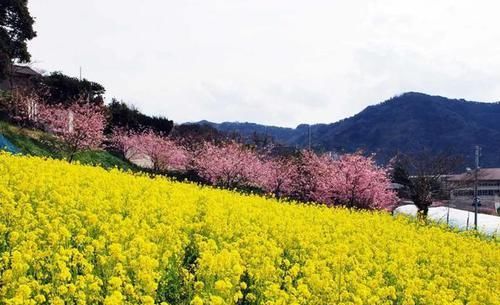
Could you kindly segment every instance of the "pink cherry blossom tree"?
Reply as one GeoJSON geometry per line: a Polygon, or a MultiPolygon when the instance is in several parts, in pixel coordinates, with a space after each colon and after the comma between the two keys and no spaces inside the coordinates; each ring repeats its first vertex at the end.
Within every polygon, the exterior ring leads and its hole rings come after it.
{"type": "Polygon", "coordinates": [[[17,89],[13,91],[12,96],[7,102],[5,106],[11,119],[16,122],[22,127],[35,124],[38,118],[40,105],[43,104],[43,100],[35,91],[17,89]]]}
{"type": "Polygon", "coordinates": [[[217,145],[206,141],[203,146],[196,154],[193,160],[192,168],[196,171],[199,176],[212,184],[228,188],[241,187],[254,187],[259,186],[259,178],[262,168],[262,162],[257,153],[252,150],[241,145],[235,142],[230,142],[217,145]]]}
{"type": "Polygon", "coordinates": [[[390,189],[389,173],[387,169],[377,166],[373,158],[363,156],[359,154],[345,154],[334,160],[329,154],[319,155],[311,151],[306,150],[293,160],[295,169],[291,171],[289,192],[292,198],[302,201],[312,201],[329,205],[338,205],[366,209],[390,209],[397,202],[397,197],[390,189]]]}
{"type": "Polygon", "coordinates": [[[113,129],[110,135],[108,135],[108,147],[114,151],[121,154],[121,157],[125,159],[132,159],[136,157],[137,149],[140,145],[134,141],[139,137],[136,137],[136,132],[130,131],[120,127],[118,127],[113,129]]]}
{"type": "Polygon", "coordinates": [[[124,157],[144,167],[150,167],[155,171],[180,171],[185,170],[190,160],[190,156],[186,149],[179,145],[173,140],[151,130],[147,130],[140,132],[128,132],[121,130],[114,130],[110,140],[112,146],[123,154],[124,157]]]}
{"type": "Polygon", "coordinates": [[[104,140],[105,116],[101,107],[90,104],[77,102],[67,107],[60,105],[53,106],[43,105],[39,106],[38,120],[47,130],[51,132],[64,143],[69,156],[68,157],[69,162],[72,161],[76,152],[83,150],[96,149],[100,148],[104,140]]]}
{"type": "Polygon", "coordinates": [[[291,195],[293,190],[292,188],[294,180],[297,176],[297,169],[293,161],[289,158],[281,157],[269,158],[263,161],[260,173],[258,179],[258,186],[264,191],[272,194],[277,198],[287,197],[291,195]]]}
{"type": "Polygon", "coordinates": [[[330,165],[332,161],[327,155],[319,155],[309,150],[303,150],[293,161],[293,165],[295,169],[293,173],[291,185],[291,197],[297,200],[306,202],[311,201],[322,203],[328,203],[328,189],[325,182],[332,178],[331,177],[330,165]]]}
{"type": "Polygon", "coordinates": [[[397,203],[397,198],[394,192],[390,188],[391,183],[389,173],[387,169],[377,166],[372,157],[366,157],[359,154],[346,154],[331,163],[330,168],[330,174],[328,179],[324,181],[324,185],[320,188],[325,192],[324,196],[330,198],[330,204],[338,204],[346,206],[367,209],[390,209],[397,203]]]}

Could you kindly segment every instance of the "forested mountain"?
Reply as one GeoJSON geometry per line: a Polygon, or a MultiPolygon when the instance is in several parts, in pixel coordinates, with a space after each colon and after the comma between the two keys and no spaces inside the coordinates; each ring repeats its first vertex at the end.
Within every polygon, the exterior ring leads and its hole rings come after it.
{"type": "MultiPolygon", "coordinates": [[[[482,162],[483,167],[500,167],[500,103],[487,103],[466,101],[462,99],[450,99],[439,96],[433,96],[414,92],[410,92],[395,97],[376,105],[368,107],[354,116],[331,124],[321,124],[311,125],[311,141],[313,149],[321,151],[352,152],[358,150],[362,150],[367,153],[376,153],[378,161],[384,162],[398,152],[416,152],[425,148],[434,151],[446,151],[463,155],[467,163],[471,163],[474,145],[481,145],[483,149],[482,162]]],[[[266,134],[273,137],[275,141],[289,146],[302,147],[308,146],[309,140],[309,125],[299,125],[294,129],[260,125],[252,123],[224,123],[218,124],[206,122],[220,130],[228,132],[237,132],[245,136],[251,136],[255,133],[266,134]]]]}

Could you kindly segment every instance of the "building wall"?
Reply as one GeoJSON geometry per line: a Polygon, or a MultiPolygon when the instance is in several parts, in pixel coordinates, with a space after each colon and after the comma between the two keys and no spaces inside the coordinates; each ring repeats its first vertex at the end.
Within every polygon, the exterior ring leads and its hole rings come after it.
{"type": "MultiPolygon", "coordinates": [[[[14,89],[17,88],[29,88],[33,86],[33,81],[34,77],[33,76],[25,75],[21,75],[17,76],[14,76],[12,80],[13,85],[14,89]]],[[[0,82],[0,90],[11,90],[11,86],[10,81],[9,79],[6,79],[0,82]]]]}
{"type": "MultiPolygon", "coordinates": [[[[480,181],[478,187],[478,195],[481,204],[480,209],[481,211],[489,213],[496,213],[495,203],[498,206],[500,203],[500,180],[495,181],[480,181]]],[[[451,190],[450,195],[450,203],[454,205],[459,209],[474,210],[473,201],[473,186],[467,186],[451,190]]]]}
{"type": "Polygon", "coordinates": [[[0,90],[1,90],[5,91],[10,90],[10,84],[8,79],[7,79],[0,81],[0,90]]]}

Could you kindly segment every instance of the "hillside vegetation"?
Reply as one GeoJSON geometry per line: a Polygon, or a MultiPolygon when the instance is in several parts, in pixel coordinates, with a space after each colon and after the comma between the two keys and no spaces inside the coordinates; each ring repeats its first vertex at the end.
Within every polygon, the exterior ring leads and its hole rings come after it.
{"type": "MultiPolygon", "coordinates": [[[[66,155],[62,147],[54,137],[39,130],[35,130],[27,128],[22,128],[0,120],[0,134],[10,141],[22,154],[60,159],[65,158],[66,155]]],[[[75,155],[74,160],[84,164],[100,165],[107,168],[117,167],[123,169],[128,169],[135,170],[138,168],[128,161],[121,158],[107,151],[100,150],[98,151],[83,151],[79,152],[75,155]]]]}
{"type": "Polygon", "coordinates": [[[436,226],[421,226],[405,217],[395,218],[384,212],[360,212],[340,208],[284,203],[256,196],[244,196],[228,191],[118,171],[80,165],[71,165],[63,161],[0,154],[0,303],[8,304],[325,304],[498,304],[500,246],[495,240],[485,240],[466,233],[455,233],[436,226]]]}

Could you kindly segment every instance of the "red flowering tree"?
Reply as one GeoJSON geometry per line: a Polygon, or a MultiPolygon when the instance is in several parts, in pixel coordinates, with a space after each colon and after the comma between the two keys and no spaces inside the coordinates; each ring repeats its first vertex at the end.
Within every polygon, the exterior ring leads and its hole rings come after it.
{"type": "Polygon", "coordinates": [[[74,103],[68,107],[64,107],[60,105],[54,106],[40,105],[39,114],[39,121],[46,129],[52,133],[63,142],[69,155],[68,160],[72,161],[76,152],[84,150],[100,148],[104,139],[105,117],[102,109],[98,106],[87,104],[74,103]]]}
{"type": "Polygon", "coordinates": [[[113,147],[121,152],[124,157],[143,167],[149,167],[156,171],[185,170],[189,162],[190,158],[189,153],[181,146],[174,141],[160,134],[156,133],[151,130],[147,130],[142,132],[126,132],[122,130],[115,130],[112,135],[110,141],[113,147]]]}
{"type": "Polygon", "coordinates": [[[241,187],[259,187],[259,175],[261,175],[262,165],[263,164],[257,153],[235,142],[230,142],[218,145],[206,142],[194,157],[192,166],[199,176],[212,184],[228,188],[241,187]]]}
{"type": "Polygon", "coordinates": [[[394,192],[390,189],[391,183],[388,170],[376,165],[375,161],[370,157],[365,157],[359,154],[346,154],[330,163],[330,173],[329,177],[321,188],[325,192],[325,196],[330,198],[330,203],[335,204],[340,204],[349,207],[353,207],[367,209],[390,209],[396,204],[397,198],[394,192]]]}

